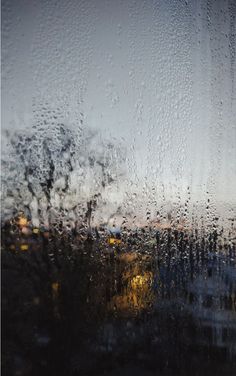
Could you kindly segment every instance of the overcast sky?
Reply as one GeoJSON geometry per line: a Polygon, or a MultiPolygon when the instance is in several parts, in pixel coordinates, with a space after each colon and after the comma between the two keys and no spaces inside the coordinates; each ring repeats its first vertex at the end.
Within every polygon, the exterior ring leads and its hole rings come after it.
{"type": "Polygon", "coordinates": [[[207,190],[217,200],[235,202],[236,182],[236,161],[235,38],[235,0],[228,1],[136,0],[59,1],[31,0],[2,0],[2,130],[30,127],[41,115],[49,121],[64,121],[76,128],[82,113],[85,125],[101,129],[108,135],[122,139],[128,150],[130,178],[141,185],[145,182],[151,185],[164,184],[166,195],[176,185],[185,192],[188,185],[194,197],[204,196],[207,190]],[[55,111],[54,119],[48,111],[55,111]]]}

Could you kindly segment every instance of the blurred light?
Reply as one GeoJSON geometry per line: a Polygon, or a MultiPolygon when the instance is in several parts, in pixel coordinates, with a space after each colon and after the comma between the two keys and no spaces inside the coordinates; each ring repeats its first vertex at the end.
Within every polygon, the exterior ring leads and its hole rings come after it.
{"type": "Polygon", "coordinates": [[[121,244],[121,240],[119,239],[115,239],[117,238],[110,237],[108,241],[109,244],[112,245],[117,244],[121,244]]]}
{"type": "Polygon", "coordinates": [[[20,247],[21,250],[23,251],[27,251],[29,248],[30,247],[26,244],[22,244],[20,247]]]}
{"type": "Polygon", "coordinates": [[[18,224],[20,227],[24,227],[28,225],[28,221],[26,217],[25,216],[21,216],[20,218],[19,216],[18,224]]]}

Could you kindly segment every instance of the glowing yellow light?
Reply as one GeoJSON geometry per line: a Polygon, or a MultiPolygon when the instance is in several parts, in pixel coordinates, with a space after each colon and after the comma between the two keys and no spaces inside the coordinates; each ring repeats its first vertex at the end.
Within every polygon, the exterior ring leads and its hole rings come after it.
{"type": "MultiPolygon", "coordinates": [[[[109,304],[110,309],[114,309],[114,306],[118,310],[124,315],[137,314],[141,311],[148,308],[152,303],[154,299],[154,295],[152,290],[152,286],[153,276],[152,272],[145,272],[142,274],[137,274],[131,278],[128,278],[129,281],[127,286],[121,294],[114,296],[109,304]]],[[[128,275],[125,276],[128,277],[128,275]]]]}
{"type": "Polygon", "coordinates": [[[31,231],[35,234],[38,234],[39,233],[39,229],[37,228],[35,228],[31,231]]]}
{"type": "Polygon", "coordinates": [[[21,227],[23,227],[27,226],[28,222],[27,218],[23,216],[21,216],[18,221],[18,225],[21,227]]]}
{"type": "Polygon", "coordinates": [[[52,285],[52,289],[54,292],[58,292],[59,288],[59,283],[57,282],[53,282],[52,285]]]}
{"type": "Polygon", "coordinates": [[[52,290],[52,295],[54,300],[56,300],[58,296],[59,292],[59,288],[60,286],[59,282],[53,282],[51,286],[52,290]]]}
{"type": "Polygon", "coordinates": [[[29,247],[27,244],[22,244],[20,247],[21,250],[23,251],[27,251],[29,247]]]}
{"type": "Polygon", "coordinates": [[[145,275],[136,275],[136,276],[132,278],[131,283],[132,288],[135,289],[142,288],[142,289],[146,287],[147,288],[148,288],[152,280],[152,273],[148,272],[147,272],[143,274],[145,275]]]}
{"type": "Polygon", "coordinates": [[[110,237],[108,241],[110,245],[119,244],[121,243],[121,240],[119,239],[115,239],[117,238],[110,237]]]}

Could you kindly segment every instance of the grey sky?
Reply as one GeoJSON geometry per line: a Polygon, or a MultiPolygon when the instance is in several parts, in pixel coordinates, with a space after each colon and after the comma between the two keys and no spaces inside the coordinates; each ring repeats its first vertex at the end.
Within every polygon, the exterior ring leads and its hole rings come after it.
{"type": "Polygon", "coordinates": [[[82,112],[87,126],[98,128],[115,137],[123,138],[129,151],[129,176],[141,186],[145,183],[152,185],[164,184],[166,195],[178,188],[184,191],[190,185],[193,197],[203,197],[208,190],[216,201],[235,202],[236,180],[236,154],[235,55],[235,10],[234,1],[179,1],[172,0],[128,1],[84,1],[2,0],[2,129],[30,127],[36,116],[43,112],[42,107],[54,110],[58,121],[65,121],[76,127],[82,112]]]}

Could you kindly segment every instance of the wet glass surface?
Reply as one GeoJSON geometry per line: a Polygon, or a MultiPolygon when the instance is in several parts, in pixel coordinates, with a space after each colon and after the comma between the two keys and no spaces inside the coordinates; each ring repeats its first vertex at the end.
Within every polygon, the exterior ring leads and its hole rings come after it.
{"type": "Polygon", "coordinates": [[[210,238],[202,239],[192,232],[165,230],[155,233],[146,229],[146,233],[123,234],[121,244],[109,245],[107,237],[97,231],[97,237],[81,240],[80,236],[39,235],[31,236],[3,235],[2,272],[2,314],[4,322],[2,347],[3,374],[12,375],[169,375],[235,375],[236,357],[236,287],[235,246],[227,242],[220,247],[210,238]]]}
{"type": "Polygon", "coordinates": [[[75,375],[148,376],[236,376],[236,291],[235,251],[236,237],[236,123],[235,35],[236,0],[2,0],[2,66],[1,199],[2,247],[2,367],[5,376],[71,376],[75,375]]]}

